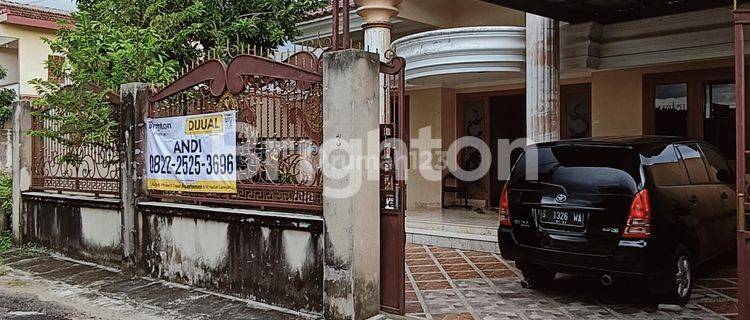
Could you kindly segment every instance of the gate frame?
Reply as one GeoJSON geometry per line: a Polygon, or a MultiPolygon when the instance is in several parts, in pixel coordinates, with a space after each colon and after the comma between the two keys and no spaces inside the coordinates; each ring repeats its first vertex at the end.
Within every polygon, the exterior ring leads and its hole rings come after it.
{"type": "Polygon", "coordinates": [[[405,315],[405,247],[406,243],[405,222],[406,200],[406,173],[408,161],[408,148],[409,126],[406,114],[405,87],[405,59],[395,55],[392,50],[386,54],[389,62],[381,62],[380,71],[386,77],[383,84],[386,100],[381,105],[384,116],[383,123],[380,124],[381,159],[380,170],[380,227],[381,241],[380,245],[381,287],[381,310],[390,313],[401,315],[405,315]],[[384,149],[386,139],[394,139],[398,142],[404,142],[392,148],[384,149]],[[397,300],[395,304],[386,302],[383,297],[397,295],[397,300]],[[396,96],[391,95],[394,78],[397,83],[396,96]],[[385,164],[389,157],[393,164],[389,167],[385,164]],[[400,149],[399,146],[406,147],[406,150],[400,149]]]}
{"type": "Polygon", "coordinates": [[[737,200],[737,227],[738,231],[737,242],[737,255],[738,289],[738,319],[750,320],[750,269],[750,233],[746,224],[747,220],[746,211],[750,206],[746,199],[747,195],[746,158],[750,153],[746,144],[746,134],[745,119],[746,115],[745,76],[745,42],[744,27],[750,24],[750,9],[738,9],[735,0],[733,15],[735,24],[734,33],[735,51],[734,49],[735,67],[736,111],[736,178],[737,200]]]}

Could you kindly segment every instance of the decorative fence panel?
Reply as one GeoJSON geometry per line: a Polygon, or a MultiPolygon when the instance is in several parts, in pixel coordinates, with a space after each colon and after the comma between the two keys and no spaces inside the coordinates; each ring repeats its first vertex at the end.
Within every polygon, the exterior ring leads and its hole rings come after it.
{"type": "MultiPolygon", "coordinates": [[[[111,143],[100,145],[70,146],[63,142],[66,138],[60,139],[44,136],[33,136],[32,141],[32,190],[84,193],[98,195],[120,195],[120,183],[119,142],[117,137],[111,143]],[[63,157],[73,152],[76,156],[76,161],[62,161],[63,157]]],[[[43,131],[59,129],[62,124],[56,117],[32,117],[32,131],[43,131]]],[[[112,109],[112,116],[117,120],[121,101],[118,95],[110,94],[107,99],[112,109]]],[[[39,111],[51,115],[55,115],[63,111],[54,107],[39,111]]]]}
{"type": "Polygon", "coordinates": [[[149,117],[154,118],[194,115],[233,110],[237,112],[237,193],[199,193],[179,191],[148,191],[152,198],[202,203],[215,203],[318,211],[322,210],[322,171],[319,160],[319,147],[322,143],[323,114],[322,109],[322,79],[318,57],[303,51],[294,55],[283,61],[251,55],[238,55],[227,65],[218,60],[209,60],[202,63],[151,97],[149,117]]]}

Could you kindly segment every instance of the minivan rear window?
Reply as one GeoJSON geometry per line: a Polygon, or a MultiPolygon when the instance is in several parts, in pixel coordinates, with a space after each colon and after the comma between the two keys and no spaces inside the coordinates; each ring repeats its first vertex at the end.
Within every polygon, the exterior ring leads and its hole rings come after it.
{"type": "Polygon", "coordinates": [[[559,145],[552,146],[533,147],[521,156],[513,169],[509,182],[512,188],[529,188],[533,189],[546,188],[553,188],[562,189],[569,193],[633,194],[637,187],[642,182],[640,157],[632,150],[624,147],[610,146],[559,145]],[[538,150],[538,173],[536,181],[531,177],[527,177],[527,157],[534,150],[538,150]]]}

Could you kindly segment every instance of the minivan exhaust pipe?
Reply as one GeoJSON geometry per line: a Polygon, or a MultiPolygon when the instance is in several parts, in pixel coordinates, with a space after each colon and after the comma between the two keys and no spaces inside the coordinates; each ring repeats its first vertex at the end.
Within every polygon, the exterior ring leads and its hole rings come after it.
{"type": "Polygon", "coordinates": [[[606,286],[610,286],[614,283],[614,279],[610,275],[606,274],[602,276],[600,280],[602,285],[606,286]]]}

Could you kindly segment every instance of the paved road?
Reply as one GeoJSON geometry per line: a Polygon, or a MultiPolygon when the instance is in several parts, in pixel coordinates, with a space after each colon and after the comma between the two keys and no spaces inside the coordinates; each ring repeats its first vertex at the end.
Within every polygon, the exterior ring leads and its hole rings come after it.
{"type": "Polygon", "coordinates": [[[0,267],[0,319],[134,319],[145,320],[176,319],[260,319],[267,320],[308,319],[297,314],[291,314],[239,299],[232,299],[205,291],[146,278],[131,278],[111,269],[80,263],[59,257],[47,255],[27,255],[18,252],[1,255],[4,265],[0,267]]]}
{"type": "MultiPolygon", "coordinates": [[[[736,271],[731,260],[720,261],[699,271],[699,285],[687,307],[675,312],[660,311],[643,293],[642,284],[633,282],[617,283],[614,287],[602,288],[595,279],[568,276],[558,277],[555,287],[543,292],[524,289],[519,285],[520,274],[512,262],[506,261],[496,254],[417,245],[409,245],[407,249],[407,310],[409,319],[484,319],[488,320],[503,319],[542,320],[553,319],[736,319],[736,271]]],[[[144,278],[130,278],[115,271],[47,255],[29,256],[14,253],[2,255],[6,267],[0,267],[0,319],[270,319],[304,319],[296,315],[261,308],[257,305],[208,293],[203,291],[144,278]]]]}
{"type": "Polygon", "coordinates": [[[524,289],[520,286],[520,273],[512,263],[495,254],[417,245],[407,245],[407,312],[411,317],[419,319],[481,319],[485,320],[506,319],[525,319],[530,320],[545,319],[735,319],[737,311],[736,301],[737,293],[736,270],[731,259],[716,262],[699,270],[698,288],[694,291],[691,302],[684,308],[676,312],[661,311],[644,292],[642,283],[633,282],[617,283],[612,287],[602,288],[597,279],[568,276],[558,277],[553,288],[543,292],[524,289]]]}
{"type": "Polygon", "coordinates": [[[0,293],[0,319],[7,319],[40,320],[44,319],[53,320],[83,319],[96,318],[82,313],[64,306],[65,305],[47,301],[42,301],[34,295],[28,294],[21,294],[17,292],[7,292],[3,290],[0,293]]]}

